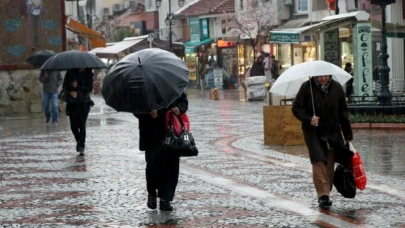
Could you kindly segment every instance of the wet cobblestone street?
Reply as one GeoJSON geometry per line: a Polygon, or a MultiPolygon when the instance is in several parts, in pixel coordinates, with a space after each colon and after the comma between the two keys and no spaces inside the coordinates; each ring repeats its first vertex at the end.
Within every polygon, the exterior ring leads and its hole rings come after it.
{"type": "Polygon", "coordinates": [[[359,151],[365,164],[368,180],[367,188],[363,191],[358,191],[355,199],[345,199],[334,189],[331,194],[333,205],[330,210],[318,209],[315,189],[312,183],[312,171],[305,146],[280,147],[263,145],[263,106],[266,102],[239,102],[239,93],[232,91],[220,91],[220,101],[209,100],[208,91],[201,92],[189,91],[189,114],[191,129],[199,149],[199,157],[181,159],[180,177],[176,195],[173,203],[175,212],[150,211],[146,206],[145,168],[144,153],[138,150],[138,121],[132,114],[115,112],[105,105],[101,97],[95,96],[96,106],[92,109],[88,121],[85,157],[76,156],[74,139],[65,114],[60,118],[58,126],[46,125],[43,118],[4,118],[0,120],[0,224],[4,227],[223,227],[393,227],[405,228],[405,165],[404,142],[405,130],[354,130],[354,145],[359,151]]]}

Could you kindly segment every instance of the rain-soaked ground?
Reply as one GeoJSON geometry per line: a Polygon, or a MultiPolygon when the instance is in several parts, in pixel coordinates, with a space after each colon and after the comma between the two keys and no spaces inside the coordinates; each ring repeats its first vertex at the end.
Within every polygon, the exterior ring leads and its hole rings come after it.
{"type": "Polygon", "coordinates": [[[130,114],[115,112],[103,104],[102,98],[95,96],[96,105],[89,116],[85,157],[76,156],[74,139],[69,129],[68,120],[63,114],[57,127],[45,124],[43,118],[4,118],[0,120],[0,224],[5,227],[214,227],[405,227],[405,156],[403,152],[405,131],[397,130],[354,130],[354,144],[362,156],[368,176],[368,185],[364,191],[357,191],[356,199],[346,199],[333,189],[331,196],[334,204],[330,211],[317,208],[316,195],[312,182],[311,168],[305,146],[284,147],[263,145],[263,127],[262,108],[267,102],[240,102],[238,91],[221,91],[221,99],[217,101],[209,100],[208,92],[189,91],[189,115],[191,122],[191,130],[196,139],[200,153],[198,157],[182,159],[180,179],[174,203],[176,210],[172,212],[149,211],[146,206],[145,173],[144,153],[138,150],[138,138],[137,119],[130,114]]]}

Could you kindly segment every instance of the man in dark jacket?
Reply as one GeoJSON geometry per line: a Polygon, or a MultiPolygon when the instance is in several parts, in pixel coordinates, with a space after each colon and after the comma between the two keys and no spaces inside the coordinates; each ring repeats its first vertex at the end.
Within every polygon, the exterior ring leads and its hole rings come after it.
{"type": "Polygon", "coordinates": [[[139,132],[140,136],[139,143],[139,148],[141,151],[145,151],[146,169],[146,177],[148,196],[147,206],[151,209],[157,209],[157,197],[161,198],[159,208],[164,211],[172,211],[173,209],[171,202],[173,200],[179,177],[179,167],[180,161],[179,157],[173,155],[161,153],[159,146],[161,141],[164,139],[166,132],[166,124],[165,122],[166,112],[170,110],[175,115],[179,115],[186,112],[188,109],[188,102],[186,94],[182,93],[180,97],[173,102],[167,109],[163,109],[155,110],[150,113],[142,114],[134,114],[138,118],[139,126],[139,132]]]}
{"type": "Polygon", "coordinates": [[[277,60],[276,60],[274,55],[271,55],[271,66],[270,70],[272,75],[272,79],[277,80],[278,77],[280,76],[282,67],[281,63],[277,60]]]}
{"type": "Polygon", "coordinates": [[[329,195],[333,185],[334,166],[335,158],[341,161],[351,159],[348,155],[345,160],[341,158],[345,156],[340,150],[349,141],[353,138],[351,126],[348,116],[348,111],[345,98],[345,94],[341,85],[329,76],[317,76],[302,84],[300,89],[293,104],[292,110],[295,117],[301,121],[305,142],[308,148],[313,170],[313,180],[318,196],[318,202],[320,207],[328,207],[332,205],[329,195]],[[311,96],[311,88],[313,96],[313,103],[311,96]]]}
{"type": "Polygon", "coordinates": [[[46,119],[46,123],[49,123],[51,117],[51,113],[50,113],[49,108],[50,100],[52,103],[52,122],[56,127],[57,123],[57,120],[59,111],[58,104],[58,88],[62,85],[63,81],[62,77],[59,71],[41,71],[40,75],[39,80],[43,85],[43,108],[45,115],[46,119]]]}

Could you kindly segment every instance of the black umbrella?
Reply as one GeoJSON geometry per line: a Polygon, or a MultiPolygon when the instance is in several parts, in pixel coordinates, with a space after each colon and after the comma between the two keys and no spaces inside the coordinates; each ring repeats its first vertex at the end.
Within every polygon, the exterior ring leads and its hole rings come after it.
{"type": "Polygon", "coordinates": [[[67,51],[59,53],[50,58],[42,65],[41,70],[57,70],[61,71],[78,68],[90,68],[94,69],[101,68],[106,68],[106,65],[96,56],[92,54],[83,51],[71,50],[72,51],[67,51]]]}
{"type": "Polygon", "coordinates": [[[118,111],[130,112],[135,114],[142,113],[146,113],[156,109],[165,108],[178,97],[179,97],[188,84],[189,78],[189,71],[183,61],[174,54],[170,52],[160,49],[150,48],[136,52],[125,57],[116,64],[110,71],[103,82],[102,94],[107,104],[118,111]]]}
{"type": "Polygon", "coordinates": [[[51,50],[41,50],[36,52],[27,59],[26,62],[38,68],[42,66],[48,59],[55,55],[55,52],[51,50]]]}

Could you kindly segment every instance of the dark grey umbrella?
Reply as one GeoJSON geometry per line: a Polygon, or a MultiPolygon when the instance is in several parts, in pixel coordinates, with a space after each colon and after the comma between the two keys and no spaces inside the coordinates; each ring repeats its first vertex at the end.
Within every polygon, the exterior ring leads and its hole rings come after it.
{"type": "Polygon", "coordinates": [[[78,68],[90,68],[95,69],[102,68],[106,68],[106,65],[96,56],[92,54],[83,51],[71,50],[72,51],[67,51],[59,53],[50,58],[42,65],[41,70],[57,70],[61,71],[78,68]]]}
{"type": "Polygon", "coordinates": [[[36,52],[27,59],[26,62],[38,68],[42,66],[48,59],[55,55],[55,52],[51,50],[41,50],[36,52]]]}
{"type": "Polygon", "coordinates": [[[173,101],[180,96],[188,84],[189,80],[189,71],[184,62],[173,53],[160,49],[151,48],[145,49],[129,55],[120,60],[109,72],[103,82],[102,94],[107,104],[118,111],[130,112],[136,114],[149,112],[153,110],[167,107],[173,101]]]}

